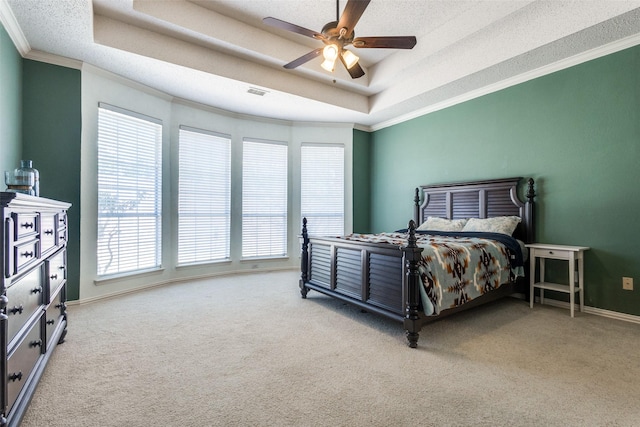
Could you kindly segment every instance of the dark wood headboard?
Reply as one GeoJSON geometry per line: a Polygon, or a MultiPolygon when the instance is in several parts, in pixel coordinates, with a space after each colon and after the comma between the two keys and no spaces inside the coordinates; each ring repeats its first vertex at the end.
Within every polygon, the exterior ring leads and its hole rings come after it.
{"type": "Polygon", "coordinates": [[[526,182],[528,187],[525,193],[526,203],[518,197],[518,185],[524,179],[516,176],[515,178],[497,179],[421,186],[415,190],[415,221],[419,225],[429,216],[452,219],[469,218],[484,218],[515,215],[523,218],[513,236],[527,243],[533,242],[535,237],[534,220],[534,181],[530,177],[526,182]],[[424,196],[420,204],[420,190],[424,196]]]}

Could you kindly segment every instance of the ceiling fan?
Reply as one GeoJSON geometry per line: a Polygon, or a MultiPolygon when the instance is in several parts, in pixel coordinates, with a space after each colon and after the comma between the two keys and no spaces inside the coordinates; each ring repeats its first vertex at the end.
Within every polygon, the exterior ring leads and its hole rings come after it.
{"type": "Polygon", "coordinates": [[[348,0],[342,15],[339,14],[339,0],[336,0],[337,20],[327,23],[322,29],[320,33],[271,17],[264,18],[263,22],[268,25],[290,31],[322,41],[326,45],[310,52],[284,65],[285,69],[293,69],[313,59],[322,54],[324,58],[322,67],[332,73],[338,57],[353,79],[361,77],[366,73],[358,63],[359,59],[355,54],[344,48],[350,45],[356,48],[377,48],[412,49],[416,43],[416,36],[363,37],[355,38],[354,28],[370,2],[370,0],[348,0]]]}

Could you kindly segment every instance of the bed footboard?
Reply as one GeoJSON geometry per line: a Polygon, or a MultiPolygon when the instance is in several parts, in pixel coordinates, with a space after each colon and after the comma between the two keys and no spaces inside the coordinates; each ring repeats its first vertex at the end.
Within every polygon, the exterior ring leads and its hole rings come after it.
{"type": "Polygon", "coordinates": [[[416,347],[421,324],[420,309],[420,279],[417,265],[422,249],[416,245],[415,231],[416,225],[412,220],[409,225],[409,244],[401,249],[397,246],[385,244],[368,244],[350,242],[344,239],[328,238],[309,238],[307,230],[307,222],[306,217],[303,221],[302,235],[301,276],[299,285],[302,298],[306,298],[309,290],[314,290],[358,306],[367,311],[377,313],[403,323],[407,333],[407,338],[411,347],[416,347]]]}

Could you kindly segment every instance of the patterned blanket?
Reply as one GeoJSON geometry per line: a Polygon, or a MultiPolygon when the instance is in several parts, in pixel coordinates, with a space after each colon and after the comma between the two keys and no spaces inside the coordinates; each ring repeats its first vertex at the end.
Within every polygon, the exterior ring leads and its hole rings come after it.
{"type": "MultiPolygon", "coordinates": [[[[458,306],[499,287],[503,284],[514,281],[516,277],[524,275],[521,249],[517,241],[509,236],[490,233],[423,233],[417,232],[417,245],[424,249],[418,265],[422,283],[421,292],[423,308],[426,315],[436,315],[442,310],[458,306]]],[[[403,232],[367,234],[353,234],[341,237],[342,239],[374,243],[386,243],[401,246],[407,245],[407,234],[403,232]]]]}

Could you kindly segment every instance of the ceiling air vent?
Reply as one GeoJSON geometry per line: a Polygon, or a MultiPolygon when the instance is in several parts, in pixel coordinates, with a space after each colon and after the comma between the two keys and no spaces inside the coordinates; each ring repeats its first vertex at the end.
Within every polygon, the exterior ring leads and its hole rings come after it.
{"type": "Polygon", "coordinates": [[[248,89],[247,93],[256,95],[261,96],[265,95],[267,92],[261,89],[251,87],[251,88],[248,89]]]}

